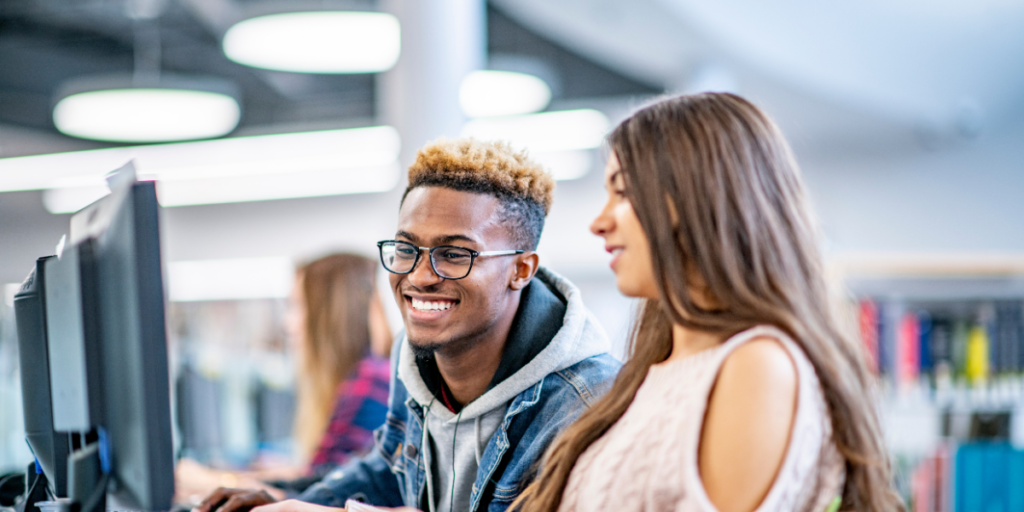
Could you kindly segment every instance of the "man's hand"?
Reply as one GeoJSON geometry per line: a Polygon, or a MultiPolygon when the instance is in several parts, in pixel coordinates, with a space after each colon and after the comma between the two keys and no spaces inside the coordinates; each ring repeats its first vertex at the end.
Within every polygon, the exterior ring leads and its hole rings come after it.
{"type": "Polygon", "coordinates": [[[276,500],[267,492],[263,490],[229,488],[219,487],[193,510],[197,512],[248,512],[253,508],[274,503],[276,500]]]}

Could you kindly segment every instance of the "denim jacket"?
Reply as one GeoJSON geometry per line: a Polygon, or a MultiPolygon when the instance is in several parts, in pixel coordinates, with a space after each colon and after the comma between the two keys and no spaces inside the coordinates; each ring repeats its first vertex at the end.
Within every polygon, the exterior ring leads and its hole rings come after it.
{"type": "MultiPolygon", "coordinates": [[[[505,510],[529,482],[541,457],[553,439],[609,388],[620,366],[619,362],[607,353],[607,338],[590,313],[582,305],[578,290],[567,280],[542,267],[537,277],[564,296],[568,305],[563,326],[544,350],[510,379],[530,379],[529,384],[507,401],[503,419],[483,449],[469,500],[470,512],[483,511],[496,512],[505,510]]],[[[336,469],[301,495],[300,500],[335,507],[343,506],[347,499],[356,499],[373,505],[419,507],[423,500],[429,471],[422,450],[427,407],[418,382],[410,382],[415,393],[411,393],[399,371],[404,354],[408,357],[407,339],[399,339],[392,356],[391,388],[386,423],[375,432],[375,446],[369,454],[336,469]]]]}

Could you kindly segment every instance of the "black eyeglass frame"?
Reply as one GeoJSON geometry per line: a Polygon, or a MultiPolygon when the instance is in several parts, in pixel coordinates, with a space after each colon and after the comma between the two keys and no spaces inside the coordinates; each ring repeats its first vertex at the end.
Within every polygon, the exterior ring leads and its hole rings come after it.
{"type": "Polygon", "coordinates": [[[443,245],[432,247],[425,247],[417,246],[410,242],[398,240],[382,240],[377,242],[379,256],[383,267],[389,272],[398,275],[406,275],[412,273],[418,265],[422,252],[427,251],[429,255],[429,259],[432,271],[439,277],[448,280],[458,280],[467,277],[471,271],[475,263],[476,258],[481,257],[514,255],[526,253],[526,250],[511,250],[477,251],[464,247],[453,245],[443,245]],[[446,248],[458,249],[469,252],[471,257],[469,265],[465,275],[457,278],[447,277],[438,272],[435,264],[434,255],[434,251],[446,248]],[[417,249],[415,259],[409,270],[405,272],[397,272],[390,269],[384,260],[383,249],[383,245],[389,243],[406,245],[417,249]]]}

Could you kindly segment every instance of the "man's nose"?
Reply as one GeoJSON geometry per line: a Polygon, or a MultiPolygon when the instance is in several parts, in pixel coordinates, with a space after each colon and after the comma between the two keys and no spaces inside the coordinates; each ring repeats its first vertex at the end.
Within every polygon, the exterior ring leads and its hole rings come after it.
{"type": "Polygon", "coordinates": [[[422,251],[420,260],[412,271],[408,276],[410,284],[418,288],[424,288],[436,285],[445,280],[435,273],[430,261],[429,251],[422,251]]]}

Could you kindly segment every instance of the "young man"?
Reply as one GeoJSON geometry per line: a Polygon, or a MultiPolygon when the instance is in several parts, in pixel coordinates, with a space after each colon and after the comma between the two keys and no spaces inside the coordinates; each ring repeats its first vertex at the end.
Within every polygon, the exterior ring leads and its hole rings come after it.
{"type": "MultiPolygon", "coordinates": [[[[541,267],[535,250],[552,200],[553,179],[537,165],[505,144],[464,139],[435,142],[421,149],[409,171],[409,184],[402,201],[395,238],[377,243],[406,328],[393,348],[391,388],[387,421],[376,433],[375,449],[364,458],[341,467],[294,500],[267,509],[308,510],[342,506],[353,498],[374,505],[415,507],[428,511],[502,511],[514,500],[552,439],[608,388],[620,364],[609,355],[606,335],[582,304],[579,290],[565,279],[541,267]]],[[[200,505],[199,512],[230,512],[273,502],[265,492],[220,489],[200,505]]]]}

